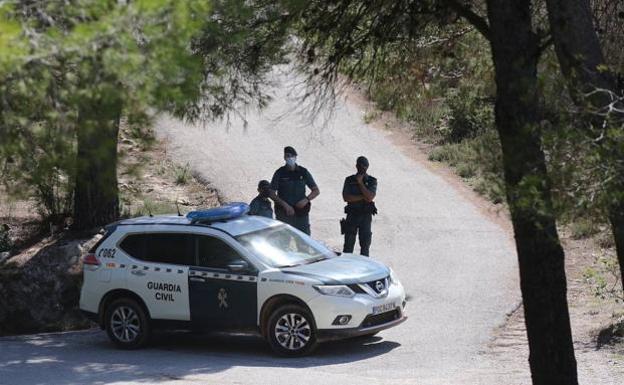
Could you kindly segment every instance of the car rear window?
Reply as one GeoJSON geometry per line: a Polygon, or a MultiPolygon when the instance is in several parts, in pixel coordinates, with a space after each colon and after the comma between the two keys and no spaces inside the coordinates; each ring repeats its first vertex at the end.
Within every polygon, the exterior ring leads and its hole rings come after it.
{"type": "Polygon", "coordinates": [[[104,232],[101,238],[90,248],[88,252],[92,254],[95,253],[102,243],[116,230],[116,226],[114,225],[109,225],[104,228],[104,232]]]}
{"type": "Polygon", "coordinates": [[[187,265],[194,265],[194,238],[191,234],[173,233],[143,233],[141,234],[130,234],[120,243],[120,248],[132,257],[140,260],[159,263],[187,265]]]}

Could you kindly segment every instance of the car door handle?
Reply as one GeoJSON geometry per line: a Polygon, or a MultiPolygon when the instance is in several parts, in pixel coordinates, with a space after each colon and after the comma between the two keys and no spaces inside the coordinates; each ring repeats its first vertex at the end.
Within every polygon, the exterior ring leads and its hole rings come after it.
{"type": "Polygon", "coordinates": [[[131,274],[138,276],[143,276],[147,274],[144,271],[140,270],[133,270],[132,269],[131,274]]]}
{"type": "Polygon", "coordinates": [[[197,277],[190,277],[189,280],[195,282],[206,282],[206,279],[205,278],[197,277]]]}

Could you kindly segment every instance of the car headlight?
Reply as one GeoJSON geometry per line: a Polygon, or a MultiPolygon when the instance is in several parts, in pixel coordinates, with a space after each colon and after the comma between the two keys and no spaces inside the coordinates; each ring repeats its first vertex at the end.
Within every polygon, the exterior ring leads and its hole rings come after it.
{"type": "Polygon", "coordinates": [[[341,297],[352,297],[356,294],[352,289],[345,285],[315,285],[314,288],[320,293],[324,295],[336,296],[341,297]]]}

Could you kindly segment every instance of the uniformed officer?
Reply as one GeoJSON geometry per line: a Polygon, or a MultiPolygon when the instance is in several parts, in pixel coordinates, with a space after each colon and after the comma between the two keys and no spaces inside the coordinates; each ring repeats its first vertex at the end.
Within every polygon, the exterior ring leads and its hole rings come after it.
{"type": "Polygon", "coordinates": [[[346,253],[352,253],[354,249],[356,234],[359,234],[360,254],[368,257],[372,236],[371,228],[372,218],[377,212],[374,202],[377,188],[377,179],[367,174],[369,164],[368,160],[363,155],[357,158],[356,165],[357,173],[346,178],[343,187],[343,198],[347,205],[344,210],[347,215],[344,232],[345,232],[345,240],[343,250],[346,253]]]}
{"type": "Polygon", "coordinates": [[[250,203],[249,215],[255,215],[262,216],[273,219],[273,213],[272,204],[269,199],[270,195],[270,183],[266,180],[261,180],[258,184],[258,194],[250,203]]]}
{"type": "Polygon", "coordinates": [[[309,171],[296,163],[297,153],[293,147],[288,146],[284,148],[284,158],[286,165],[281,167],[275,171],[270,186],[271,190],[271,198],[276,202],[275,209],[276,219],[287,223],[309,235],[310,233],[309,212],[311,207],[310,202],[320,194],[319,189],[309,171]],[[312,191],[306,197],[306,186],[312,191]]]}

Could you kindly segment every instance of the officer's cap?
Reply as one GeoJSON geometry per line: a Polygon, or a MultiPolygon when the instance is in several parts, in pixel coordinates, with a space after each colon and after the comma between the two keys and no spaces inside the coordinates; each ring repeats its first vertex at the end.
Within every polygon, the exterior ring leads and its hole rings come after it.
{"type": "Polygon", "coordinates": [[[297,156],[297,153],[295,149],[291,146],[286,146],[284,149],[284,154],[286,155],[297,156]]]}
{"type": "Polygon", "coordinates": [[[370,166],[369,165],[369,162],[367,158],[363,156],[359,156],[357,159],[356,164],[359,165],[366,167],[370,166]]]}

